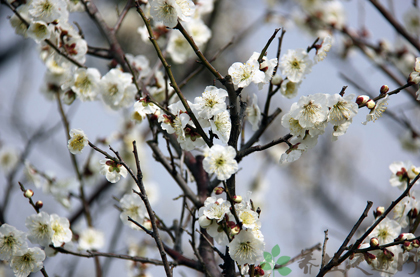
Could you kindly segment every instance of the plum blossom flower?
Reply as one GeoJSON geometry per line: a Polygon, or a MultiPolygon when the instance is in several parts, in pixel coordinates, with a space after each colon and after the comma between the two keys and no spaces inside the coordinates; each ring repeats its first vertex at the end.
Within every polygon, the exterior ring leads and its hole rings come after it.
{"type": "Polygon", "coordinates": [[[204,206],[199,209],[199,217],[204,216],[209,219],[212,220],[214,219],[217,223],[221,222],[225,217],[225,214],[229,213],[230,209],[230,202],[226,201],[225,200],[221,198],[217,199],[214,197],[209,197],[204,201],[204,206]]]}
{"type": "Polygon", "coordinates": [[[50,215],[42,211],[40,213],[28,216],[25,221],[25,225],[29,231],[28,238],[32,243],[36,243],[44,246],[48,246],[51,242],[52,237],[54,232],[51,225],[50,215]]]}
{"type": "Polygon", "coordinates": [[[333,94],[328,97],[328,104],[327,104],[330,109],[328,115],[328,122],[334,125],[340,125],[350,120],[357,114],[358,110],[358,106],[353,100],[355,96],[354,94],[346,95],[347,96],[342,96],[338,94],[333,94]]]}
{"type": "Polygon", "coordinates": [[[128,217],[132,218],[135,221],[142,224],[145,218],[147,211],[145,206],[143,202],[139,196],[132,193],[126,194],[120,199],[120,206],[122,209],[120,216],[120,218],[124,224],[129,226],[133,229],[139,229],[139,227],[132,222],[128,221],[128,217]]]}
{"type": "Polygon", "coordinates": [[[214,172],[219,180],[226,180],[230,178],[232,174],[233,174],[237,171],[238,167],[237,161],[235,159],[236,153],[235,149],[231,146],[213,145],[208,151],[206,156],[203,161],[203,166],[205,171],[210,174],[214,172]]]}
{"type": "Polygon", "coordinates": [[[177,24],[178,18],[183,21],[187,21],[194,12],[195,8],[194,3],[190,0],[152,0],[150,3],[151,6],[150,13],[154,20],[158,22],[162,22],[166,27],[174,28],[177,24]]]}
{"type": "Polygon", "coordinates": [[[147,97],[145,97],[134,103],[134,110],[132,114],[132,119],[138,122],[142,122],[143,119],[146,118],[147,114],[154,114],[159,115],[159,108],[153,103],[149,101],[147,97]]]}
{"type": "Polygon", "coordinates": [[[30,25],[27,31],[27,36],[35,40],[35,42],[39,43],[44,40],[50,38],[52,29],[51,26],[47,25],[45,22],[41,21],[35,21],[30,24],[30,25]]]}
{"type": "Polygon", "coordinates": [[[260,66],[256,59],[249,59],[245,64],[238,62],[233,63],[228,69],[228,73],[232,78],[233,84],[240,88],[248,87],[252,81],[257,84],[263,82],[265,78],[265,73],[259,70],[260,66]]]}
{"type": "Polygon", "coordinates": [[[286,79],[281,83],[280,90],[281,94],[285,97],[289,99],[296,97],[298,93],[298,90],[302,82],[298,82],[296,83],[289,80],[290,79],[286,79]]]}
{"type": "Polygon", "coordinates": [[[226,110],[226,106],[225,99],[228,95],[227,91],[223,89],[220,89],[214,86],[207,86],[204,91],[200,97],[196,97],[194,101],[195,103],[195,107],[197,111],[199,116],[206,119],[210,119],[211,117],[216,115],[226,110]]]}
{"type": "Polygon", "coordinates": [[[387,108],[386,106],[388,105],[388,95],[387,95],[383,98],[379,99],[374,107],[366,117],[366,121],[362,122],[363,125],[365,125],[370,121],[374,122],[378,119],[380,118],[387,108]]]}
{"type": "Polygon", "coordinates": [[[102,77],[100,82],[101,92],[102,97],[106,105],[117,111],[125,96],[126,88],[132,84],[132,75],[128,73],[125,73],[118,69],[111,69],[107,74],[102,77]]]}
{"type": "Polygon", "coordinates": [[[26,240],[26,234],[23,232],[18,230],[13,226],[12,226],[5,223],[0,226],[0,260],[10,261],[17,253],[19,251],[27,249],[28,247],[26,240]]]}
{"type": "Polygon", "coordinates": [[[399,223],[397,221],[389,219],[390,218],[384,218],[369,235],[367,239],[373,238],[374,237],[378,239],[380,245],[390,243],[394,241],[399,235],[401,231],[401,227],[399,223]]]}
{"type": "MultiPolygon", "coordinates": [[[[76,93],[77,97],[82,101],[94,101],[99,93],[100,89],[99,83],[100,81],[100,75],[99,71],[95,68],[87,68],[89,69],[82,68],[78,68],[75,72],[70,86],[72,90],[76,93]]],[[[66,89],[66,85],[63,85],[62,90],[66,89]]]]}
{"type": "Polygon", "coordinates": [[[48,23],[57,20],[66,22],[68,18],[67,3],[63,0],[34,0],[30,3],[29,10],[29,15],[35,20],[41,20],[48,23]]]}
{"type": "Polygon", "coordinates": [[[78,248],[82,250],[97,250],[103,247],[105,243],[105,237],[103,232],[93,228],[87,228],[82,233],[81,231],[78,243],[79,241],[79,246],[78,248]]]}
{"type": "Polygon", "coordinates": [[[70,132],[70,137],[71,137],[68,141],[68,147],[69,151],[73,154],[80,154],[83,149],[89,143],[88,138],[82,130],[78,129],[72,129],[70,132]]]}
{"type": "Polygon", "coordinates": [[[72,232],[69,227],[70,225],[68,218],[60,217],[56,214],[51,214],[50,217],[51,227],[53,231],[53,234],[51,240],[54,247],[59,247],[64,243],[70,242],[72,238],[72,232]]]}
{"type": "Polygon", "coordinates": [[[414,179],[420,172],[420,167],[416,167],[409,161],[406,162],[396,162],[392,163],[389,167],[392,173],[390,179],[391,186],[396,187],[397,187],[402,190],[405,190],[407,186],[407,183],[414,179]]]}
{"type": "Polygon", "coordinates": [[[43,265],[43,261],[45,260],[45,252],[37,247],[32,248],[28,248],[24,250],[20,250],[12,259],[10,265],[16,277],[24,277],[28,276],[32,272],[36,272],[42,269],[43,265]]]}
{"type": "Polygon", "coordinates": [[[327,120],[328,114],[327,98],[325,94],[318,93],[313,95],[307,96],[302,96],[297,103],[294,109],[290,111],[291,117],[299,121],[299,124],[304,128],[316,128],[318,124],[323,122],[327,120]]]}
{"type": "Polygon", "coordinates": [[[324,60],[327,55],[327,52],[329,52],[331,48],[332,44],[332,40],[331,36],[327,36],[323,39],[322,43],[319,48],[317,48],[315,57],[314,58],[315,62],[318,62],[324,60]]]}
{"type": "Polygon", "coordinates": [[[111,160],[100,160],[101,168],[100,173],[105,176],[108,181],[112,183],[116,183],[120,180],[121,176],[125,178],[127,175],[127,169],[121,164],[115,162],[111,160]]]}
{"type": "Polygon", "coordinates": [[[224,111],[214,116],[212,120],[210,120],[211,128],[212,132],[216,135],[217,135],[220,140],[224,143],[228,142],[231,130],[231,123],[229,111],[224,111]]]}
{"type": "Polygon", "coordinates": [[[282,71],[282,75],[286,76],[290,81],[297,83],[301,81],[305,78],[305,75],[311,72],[312,62],[309,58],[306,51],[303,49],[299,49],[293,50],[289,49],[286,54],[283,55],[280,60],[280,67],[282,71]]]}
{"type": "Polygon", "coordinates": [[[265,243],[264,242],[256,238],[251,231],[242,230],[239,234],[235,236],[233,240],[229,244],[229,254],[232,259],[240,265],[250,264],[250,265],[254,264],[258,264],[264,259],[263,255],[265,243]]]}

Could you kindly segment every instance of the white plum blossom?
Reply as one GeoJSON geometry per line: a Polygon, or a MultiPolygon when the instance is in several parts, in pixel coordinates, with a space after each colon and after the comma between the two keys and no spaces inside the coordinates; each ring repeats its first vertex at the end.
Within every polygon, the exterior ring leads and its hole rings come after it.
{"type": "Polygon", "coordinates": [[[302,82],[301,81],[296,83],[289,80],[290,79],[286,79],[281,83],[280,90],[281,94],[285,97],[289,99],[296,97],[298,93],[298,90],[302,82]]]}
{"type": "Polygon", "coordinates": [[[232,174],[234,174],[238,169],[238,165],[235,159],[236,154],[236,150],[231,146],[213,145],[207,152],[207,154],[203,161],[203,167],[206,172],[210,174],[214,172],[219,180],[226,180],[230,178],[232,174]]]}
{"type": "Polygon", "coordinates": [[[132,119],[138,122],[142,122],[145,117],[146,119],[147,114],[154,114],[159,115],[160,111],[160,109],[153,103],[149,101],[147,97],[145,97],[134,103],[134,110],[132,114],[132,119]]]}
{"type": "Polygon", "coordinates": [[[188,60],[188,59],[193,57],[195,53],[191,47],[188,42],[179,30],[175,30],[171,32],[171,33],[168,44],[167,51],[170,55],[172,60],[176,63],[181,64],[188,60]]]}
{"type": "Polygon", "coordinates": [[[210,120],[211,128],[212,132],[216,135],[217,135],[220,140],[224,143],[228,143],[229,137],[230,137],[231,127],[231,123],[230,116],[229,112],[225,110],[225,111],[221,112],[216,115],[210,120]]]}
{"type": "Polygon", "coordinates": [[[307,96],[302,96],[297,103],[294,109],[290,111],[291,117],[299,121],[299,123],[302,127],[306,129],[311,128],[318,128],[317,124],[319,124],[327,120],[328,115],[327,96],[324,94],[318,93],[313,95],[307,96]]]}
{"type": "Polygon", "coordinates": [[[407,31],[417,36],[420,36],[420,9],[415,7],[411,7],[404,15],[403,18],[407,31]]]}
{"type": "Polygon", "coordinates": [[[206,228],[207,233],[213,238],[215,242],[221,246],[227,246],[229,243],[229,239],[222,227],[222,226],[218,224],[214,219],[211,224],[211,225],[206,228]]]}
{"type": "Polygon", "coordinates": [[[35,40],[35,42],[39,43],[44,40],[50,38],[52,29],[52,26],[47,25],[45,22],[41,21],[35,21],[30,24],[30,25],[26,33],[28,37],[29,37],[35,40]]]}
{"type": "Polygon", "coordinates": [[[110,183],[115,183],[119,181],[121,177],[121,176],[125,178],[127,175],[127,169],[121,164],[115,162],[111,160],[100,160],[101,167],[100,172],[103,176],[104,174],[106,178],[110,183]]]}
{"type": "Polygon", "coordinates": [[[101,92],[102,98],[107,105],[116,111],[119,107],[120,109],[120,104],[125,96],[125,91],[128,86],[132,84],[132,75],[128,73],[125,73],[118,69],[111,69],[107,74],[102,77],[100,82],[101,92]]]}
{"type": "Polygon", "coordinates": [[[295,161],[299,159],[303,153],[309,149],[313,148],[317,143],[318,136],[310,136],[306,135],[304,138],[298,137],[294,137],[289,140],[292,145],[286,152],[281,155],[280,161],[279,163],[283,165],[283,164],[287,164],[295,161]]]}
{"type": "Polygon", "coordinates": [[[68,147],[69,151],[73,154],[80,154],[83,149],[89,143],[88,138],[83,131],[84,130],[76,129],[72,129],[70,132],[70,138],[68,141],[68,147]]]}
{"type": "Polygon", "coordinates": [[[223,89],[220,89],[214,86],[207,86],[201,96],[195,98],[195,108],[197,111],[199,116],[206,119],[210,119],[211,117],[223,112],[226,110],[226,106],[225,99],[228,95],[227,91],[223,89]]]}
{"type": "Polygon", "coordinates": [[[195,44],[199,47],[203,46],[210,38],[212,34],[210,29],[205,24],[202,20],[197,18],[189,21],[185,24],[185,28],[190,36],[194,39],[195,44]]]}
{"type": "MultiPolygon", "coordinates": [[[[276,67],[277,63],[277,58],[275,58],[268,60],[266,56],[263,56],[259,67],[260,71],[264,72],[265,76],[263,81],[257,84],[260,90],[263,88],[263,85],[269,83],[273,76],[274,68],[276,67]]],[[[254,52],[252,56],[251,55],[250,60],[254,60],[258,62],[258,59],[260,55],[260,53],[256,52],[254,52]]]]}
{"type": "Polygon", "coordinates": [[[8,146],[10,147],[2,147],[0,150],[0,168],[3,172],[7,174],[12,170],[13,170],[18,163],[19,161],[19,153],[15,148],[8,146]]]}
{"type": "Polygon", "coordinates": [[[416,167],[409,161],[406,162],[396,162],[392,163],[389,167],[392,173],[390,178],[390,182],[391,186],[396,187],[397,187],[402,190],[405,190],[407,186],[408,182],[409,182],[415,178],[420,172],[420,167],[416,167]]]}
{"type": "MultiPolygon", "coordinates": [[[[26,24],[15,14],[13,14],[10,18],[10,22],[11,26],[15,29],[15,33],[24,37],[25,39],[27,36],[27,32],[28,28],[26,24]]],[[[16,9],[23,19],[25,19],[30,25],[33,21],[30,19],[28,11],[29,11],[29,5],[21,5],[16,9]]]]}
{"type": "MultiPolygon", "coordinates": [[[[299,137],[305,137],[306,133],[306,129],[305,129],[299,124],[299,120],[296,119],[292,117],[290,112],[288,113],[287,113],[282,117],[281,122],[282,126],[289,129],[291,134],[294,136],[299,137]]],[[[297,103],[293,103],[291,107],[291,111],[297,108],[297,103]]]]}
{"type": "Polygon", "coordinates": [[[35,20],[41,20],[47,23],[51,22],[56,20],[66,22],[68,19],[67,3],[63,0],[32,0],[30,4],[28,12],[31,17],[35,20]]]}
{"type": "Polygon", "coordinates": [[[327,55],[327,52],[329,52],[331,48],[332,44],[332,40],[331,36],[327,36],[323,39],[322,43],[319,48],[317,48],[315,57],[314,58],[315,62],[318,62],[324,60],[327,55]]]}
{"type": "MultiPolygon", "coordinates": [[[[419,84],[420,82],[420,57],[417,57],[415,61],[414,71],[410,73],[409,77],[407,81],[409,83],[419,84]]],[[[420,89],[416,92],[417,98],[417,100],[420,100],[420,89]]]]}
{"type": "Polygon", "coordinates": [[[325,23],[329,25],[333,25],[334,27],[335,28],[339,30],[343,28],[345,23],[346,17],[346,16],[342,3],[339,1],[326,1],[318,8],[320,8],[317,12],[321,12],[321,20],[325,23]]]}
{"type": "Polygon", "coordinates": [[[35,244],[39,244],[42,246],[48,246],[51,242],[52,237],[54,232],[52,228],[51,223],[50,215],[42,211],[40,213],[28,216],[25,221],[25,226],[29,229],[28,237],[29,241],[35,244]]]}
{"type": "Polygon", "coordinates": [[[256,59],[249,59],[245,64],[238,62],[233,63],[228,70],[228,74],[232,77],[232,81],[234,85],[240,88],[244,88],[248,86],[253,82],[257,84],[265,81],[265,73],[259,70],[260,66],[256,59]]]}
{"type": "Polygon", "coordinates": [[[63,217],[61,217],[56,214],[51,214],[50,217],[50,222],[53,233],[51,240],[54,247],[60,247],[64,243],[70,242],[72,238],[72,232],[69,227],[70,227],[70,224],[68,219],[63,217]]]}
{"type": "MultiPolygon", "coordinates": [[[[87,68],[89,69],[82,68],[78,68],[75,72],[72,80],[70,86],[73,91],[81,101],[94,101],[99,93],[100,91],[100,87],[99,83],[101,77],[99,71],[95,68],[87,68]]],[[[65,90],[67,86],[63,85],[62,89],[65,90]]]]}
{"type": "Polygon", "coordinates": [[[263,254],[265,245],[263,241],[257,239],[251,231],[242,230],[239,234],[235,236],[233,240],[229,244],[229,254],[232,259],[240,265],[250,264],[250,265],[254,264],[258,265],[264,259],[263,254]]]}
{"type": "Polygon", "coordinates": [[[293,50],[289,49],[286,54],[283,55],[280,60],[280,67],[282,75],[287,77],[291,81],[297,83],[301,81],[305,78],[305,75],[311,72],[312,62],[309,58],[307,52],[303,49],[299,49],[293,50]]]}
{"type": "Polygon", "coordinates": [[[151,6],[150,13],[153,19],[158,22],[162,22],[166,27],[174,28],[177,24],[178,18],[183,21],[187,21],[191,15],[193,15],[195,8],[194,3],[190,0],[152,0],[150,3],[151,6]]]}
{"type": "Polygon", "coordinates": [[[388,277],[393,276],[399,271],[401,271],[400,267],[408,260],[409,253],[407,252],[404,253],[402,248],[399,246],[392,246],[382,250],[375,250],[368,252],[372,254],[376,257],[370,264],[373,269],[381,272],[381,276],[386,276],[388,277]]]}
{"type": "Polygon", "coordinates": [[[149,75],[151,70],[149,66],[149,61],[147,57],[143,55],[140,55],[134,56],[131,54],[126,54],[126,57],[130,64],[137,78],[143,78],[149,75]]]}
{"type": "Polygon", "coordinates": [[[45,252],[37,247],[32,248],[28,248],[24,250],[20,250],[11,260],[10,265],[16,277],[27,277],[32,272],[37,272],[43,268],[43,262],[45,259],[45,252]]]}
{"type": "Polygon", "coordinates": [[[383,112],[387,109],[386,105],[388,105],[388,95],[384,96],[386,97],[380,99],[377,101],[375,106],[366,117],[366,121],[361,123],[365,125],[368,123],[366,122],[372,121],[374,122],[382,116],[383,112]]]}
{"type": "Polygon", "coordinates": [[[139,229],[139,227],[132,222],[128,221],[128,217],[132,218],[135,221],[142,224],[145,218],[147,211],[145,206],[141,198],[137,195],[133,193],[130,193],[123,196],[120,201],[120,206],[122,210],[121,215],[120,213],[120,218],[124,224],[129,226],[133,229],[139,229]]]}
{"type": "Polygon", "coordinates": [[[355,95],[351,94],[350,95],[342,96],[338,94],[332,94],[334,95],[329,95],[328,100],[328,104],[327,104],[330,109],[328,115],[328,122],[334,125],[340,125],[345,123],[352,119],[358,112],[358,105],[354,101],[355,95]]]}
{"type": "Polygon", "coordinates": [[[254,211],[249,208],[245,208],[241,209],[238,209],[237,214],[238,212],[238,217],[240,221],[242,224],[243,228],[252,230],[255,229],[259,229],[259,228],[261,225],[258,213],[254,211]]]}
{"type": "Polygon", "coordinates": [[[340,135],[341,136],[344,135],[352,122],[352,119],[350,119],[342,124],[333,126],[332,139],[332,141],[336,141],[340,135]]]}
{"type": "Polygon", "coordinates": [[[16,229],[15,227],[5,223],[0,226],[0,260],[10,261],[17,253],[19,251],[27,249],[28,245],[26,241],[26,233],[23,232],[16,229]]]}
{"type": "Polygon", "coordinates": [[[384,218],[369,235],[367,238],[369,240],[374,237],[378,239],[380,245],[390,243],[394,241],[400,234],[401,232],[401,228],[400,224],[396,221],[388,218],[384,218]]]}
{"type": "Polygon", "coordinates": [[[214,197],[209,197],[204,201],[204,206],[199,209],[199,216],[201,217],[203,216],[211,220],[215,220],[218,224],[219,223],[225,218],[225,214],[229,214],[231,205],[230,202],[227,201],[221,198],[217,199],[214,197]]]}
{"type": "Polygon", "coordinates": [[[67,10],[70,12],[84,12],[85,10],[85,6],[84,6],[82,1],[80,0],[67,0],[67,10]]]}
{"type": "Polygon", "coordinates": [[[82,250],[97,250],[102,248],[105,244],[105,237],[103,232],[93,228],[88,228],[83,231],[80,234],[79,240],[79,244],[78,248],[82,250]]]}
{"type": "Polygon", "coordinates": [[[258,101],[257,96],[256,94],[253,94],[253,99],[250,105],[246,108],[245,112],[247,120],[250,122],[252,126],[252,130],[254,131],[258,130],[258,126],[262,118],[260,109],[258,105],[258,101]]]}

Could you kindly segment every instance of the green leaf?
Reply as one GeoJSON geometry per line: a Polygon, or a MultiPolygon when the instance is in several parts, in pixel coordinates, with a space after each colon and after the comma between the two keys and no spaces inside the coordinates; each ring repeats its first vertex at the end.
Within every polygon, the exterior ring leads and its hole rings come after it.
{"type": "Polygon", "coordinates": [[[277,265],[282,265],[287,263],[288,261],[289,263],[290,257],[288,256],[281,256],[276,262],[277,265]]]}
{"type": "Polygon", "coordinates": [[[268,270],[267,271],[272,269],[275,267],[273,266],[272,265],[272,264],[264,262],[261,264],[261,268],[264,270],[268,270]]]}
{"type": "Polygon", "coordinates": [[[280,247],[277,245],[276,245],[272,248],[271,252],[273,257],[275,257],[279,255],[280,253],[280,247]]]}
{"type": "Polygon", "coordinates": [[[277,272],[281,274],[282,276],[286,276],[292,272],[293,271],[289,268],[287,267],[284,267],[277,269],[277,272]]]}
{"type": "Polygon", "coordinates": [[[267,262],[272,262],[273,260],[273,259],[272,255],[268,252],[264,252],[264,260],[267,262]]]}

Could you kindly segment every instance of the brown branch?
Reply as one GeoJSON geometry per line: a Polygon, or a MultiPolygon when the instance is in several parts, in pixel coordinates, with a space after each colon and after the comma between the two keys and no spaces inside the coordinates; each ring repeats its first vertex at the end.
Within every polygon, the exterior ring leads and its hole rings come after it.
{"type": "Polygon", "coordinates": [[[149,217],[151,221],[153,232],[153,238],[154,238],[164,265],[166,276],[172,277],[172,272],[169,265],[164,247],[160,237],[158,228],[156,223],[156,219],[152,208],[148,199],[146,191],[143,184],[143,176],[142,171],[140,166],[140,162],[135,141],[133,141],[133,153],[135,158],[137,170],[137,178],[136,183],[139,188],[141,193],[137,193],[143,201],[146,207],[149,217]]]}
{"type": "Polygon", "coordinates": [[[259,145],[251,147],[238,151],[236,158],[239,161],[244,157],[254,152],[258,151],[262,151],[278,144],[285,142],[287,142],[292,136],[291,134],[287,134],[287,135],[264,145],[259,145]]]}
{"type": "Polygon", "coordinates": [[[383,6],[376,0],[369,0],[384,17],[394,28],[394,29],[406,39],[419,51],[420,51],[420,44],[418,40],[410,35],[406,30],[396,19],[390,12],[386,10],[384,6],[383,6]]]}

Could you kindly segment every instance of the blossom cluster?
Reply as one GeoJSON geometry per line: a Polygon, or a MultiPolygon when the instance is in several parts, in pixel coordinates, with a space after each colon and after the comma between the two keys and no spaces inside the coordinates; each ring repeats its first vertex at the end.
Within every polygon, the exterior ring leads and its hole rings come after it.
{"type": "Polygon", "coordinates": [[[56,247],[60,247],[72,240],[72,233],[69,227],[69,223],[68,219],[59,216],[55,214],[50,215],[44,212],[37,213],[26,218],[25,224],[28,229],[27,233],[18,230],[14,227],[5,223],[0,226],[0,260],[8,261],[16,276],[22,277],[26,277],[32,272],[37,272],[43,268],[43,262],[46,256],[46,252],[38,247],[28,248],[27,238],[31,243],[40,245],[47,248],[50,244],[56,247]]]}
{"type": "Polygon", "coordinates": [[[292,104],[289,112],[282,117],[282,125],[290,130],[290,134],[294,137],[289,141],[292,145],[288,151],[282,155],[280,162],[285,163],[291,162],[299,159],[302,153],[315,146],[319,135],[323,134],[328,123],[333,124],[333,131],[332,135],[334,140],[339,136],[343,135],[347,130],[358,110],[358,106],[354,101],[354,95],[343,96],[339,94],[330,95],[318,93],[313,95],[306,96],[302,96],[299,101],[292,104]]]}
{"type": "MultiPolygon", "coordinates": [[[[386,217],[379,223],[367,237],[363,244],[360,245],[359,249],[371,247],[378,247],[379,249],[357,254],[351,258],[351,264],[353,267],[358,265],[364,260],[375,270],[381,271],[381,276],[393,276],[400,270],[401,266],[409,260],[410,256],[417,263],[420,259],[420,242],[413,233],[403,232],[404,228],[410,227],[419,215],[420,203],[418,200],[420,196],[419,191],[412,191],[395,206],[393,210],[394,215],[393,219],[386,217]],[[380,248],[380,246],[395,242],[399,242],[401,244],[380,248]]],[[[404,191],[407,186],[420,172],[420,167],[416,167],[409,161],[406,162],[395,162],[391,164],[389,168],[392,173],[390,179],[391,186],[396,187],[404,191]]],[[[377,219],[386,212],[384,207],[378,207],[374,213],[377,219]]]]}
{"type": "Polygon", "coordinates": [[[243,267],[250,265],[259,265],[263,260],[264,244],[264,237],[260,230],[261,224],[258,213],[252,208],[250,199],[244,200],[240,196],[236,196],[234,204],[236,214],[239,221],[238,223],[232,213],[231,203],[221,198],[209,197],[204,201],[204,206],[199,209],[198,214],[199,218],[198,220],[201,227],[206,229],[207,233],[221,246],[227,246],[229,249],[228,253],[237,264],[243,267]]]}

